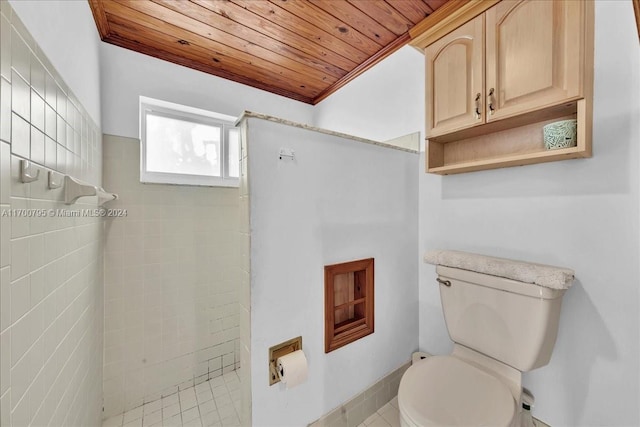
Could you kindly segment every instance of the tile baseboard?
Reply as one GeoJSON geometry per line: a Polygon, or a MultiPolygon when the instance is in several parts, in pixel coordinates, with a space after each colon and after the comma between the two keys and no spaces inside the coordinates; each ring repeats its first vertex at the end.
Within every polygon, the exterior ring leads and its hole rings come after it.
{"type": "Polygon", "coordinates": [[[351,399],[309,425],[308,427],[356,427],[395,397],[398,391],[400,381],[404,372],[411,366],[411,361],[408,361],[401,366],[385,376],[368,388],[355,396],[351,399]]]}

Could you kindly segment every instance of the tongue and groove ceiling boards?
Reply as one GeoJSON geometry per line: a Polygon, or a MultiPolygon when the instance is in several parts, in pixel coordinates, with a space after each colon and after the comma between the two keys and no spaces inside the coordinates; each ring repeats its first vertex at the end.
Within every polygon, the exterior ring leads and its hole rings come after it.
{"type": "MultiPolygon", "coordinates": [[[[88,0],[102,40],[109,43],[310,104],[317,103],[408,42],[410,29],[445,4],[446,0],[129,0],[88,0]]],[[[442,11],[457,8],[462,0],[452,0],[442,11]]]]}

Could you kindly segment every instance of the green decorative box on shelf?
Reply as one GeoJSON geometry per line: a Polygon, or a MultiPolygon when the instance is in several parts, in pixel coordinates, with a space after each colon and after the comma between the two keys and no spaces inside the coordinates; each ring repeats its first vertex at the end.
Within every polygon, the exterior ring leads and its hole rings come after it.
{"type": "Polygon", "coordinates": [[[543,127],[543,133],[545,146],[547,150],[574,147],[577,145],[577,120],[573,119],[568,120],[563,120],[548,124],[543,127]]]}

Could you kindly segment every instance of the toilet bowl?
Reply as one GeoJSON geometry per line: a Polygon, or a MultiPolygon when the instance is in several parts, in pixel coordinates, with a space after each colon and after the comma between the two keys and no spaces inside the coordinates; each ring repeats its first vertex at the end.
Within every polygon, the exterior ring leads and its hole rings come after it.
{"type": "Polygon", "coordinates": [[[516,416],[519,397],[512,391],[515,387],[509,387],[504,379],[488,370],[474,365],[454,356],[431,356],[413,365],[404,374],[399,388],[398,397],[401,427],[451,426],[468,426],[511,427],[516,416]]]}
{"type": "Polygon", "coordinates": [[[403,374],[398,393],[398,401],[401,427],[445,426],[450,427],[533,427],[533,423],[530,410],[534,397],[522,387],[522,373],[544,366],[549,362],[556,339],[562,298],[573,279],[572,270],[458,252],[438,251],[437,256],[425,257],[428,262],[436,264],[443,312],[448,332],[454,344],[453,352],[446,356],[432,356],[416,362],[403,374]],[[432,260],[453,260],[448,267],[432,260]],[[470,266],[477,266],[483,272],[470,271],[470,266]],[[457,268],[456,263],[460,263],[465,268],[457,268]]]}

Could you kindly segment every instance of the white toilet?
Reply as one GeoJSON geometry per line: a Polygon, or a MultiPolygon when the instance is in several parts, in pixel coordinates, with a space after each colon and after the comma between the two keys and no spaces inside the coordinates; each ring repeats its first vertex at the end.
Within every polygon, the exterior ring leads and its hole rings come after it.
{"type": "Polygon", "coordinates": [[[522,373],[544,366],[549,362],[556,338],[563,294],[573,279],[573,271],[570,270],[461,253],[447,251],[425,256],[426,261],[438,265],[437,270],[442,305],[447,328],[454,345],[452,355],[427,357],[411,366],[403,376],[399,387],[398,398],[401,427],[448,426],[533,427],[530,410],[534,398],[521,385],[522,373]],[[552,284],[556,289],[545,286],[545,277],[535,281],[535,274],[546,276],[560,272],[561,281],[552,284]],[[456,266],[460,265],[475,271],[444,266],[443,263],[456,266]],[[535,283],[528,283],[496,275],[519,278],[535,283]]]}

